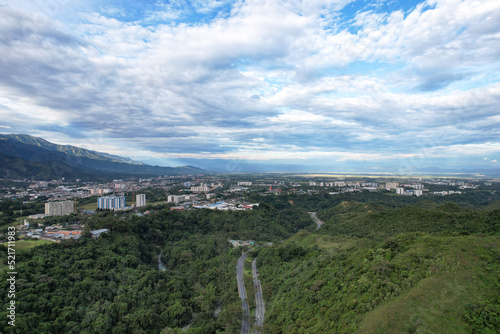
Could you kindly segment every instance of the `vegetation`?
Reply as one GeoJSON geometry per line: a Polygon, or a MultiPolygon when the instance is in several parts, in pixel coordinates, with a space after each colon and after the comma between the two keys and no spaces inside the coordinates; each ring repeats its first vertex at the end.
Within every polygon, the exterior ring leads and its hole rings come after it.
{"type": "MultiPolygon", "coordinates": [[[[25,333],[145,333],[174,332],[189,324],[188,333],[238,332],[240,324],[241,306],[238,297],[235,276],[235,267],[240,251],[231,247],[228,238],[243,239],[276,240],[289,237],[299,229],[312,224],[305,213],[293,209],[280,211],[264,205],[261,209],[244,212],[223,212],[208,210],[177,212],[164,209],[142,217],[125,213],[103,212],[88,218],[86,229],[108,228],[112,231],[94,240],[87,232],[78,240],[68,240],[58,244],[42,245],[26,252],[17,251],[16,268],[18,274],[16,282],[16,327],[9,327],[6,322],[0,322],[0,332],[25,333]],[[158,271],[158,256],[161,252],[166,271],[158,271]]],[[[4,304],[9,302],[7,296],[8,282],[4,281],[0,287],[0,295],[4,304]]],[[[7,309],[2,309],[0,315],[6,319],[7,309]]],[[[6,256],[6,248],[1,246],[2,256],[6,256]]],[[[85,219],[72,214],[73,219],[85,219]]]]}
{"type": "Polygon", "coordinates": [[[433,236],[421,233],[393,236],[380,243],[360,238],[347,249],[334,252],[320,248],[289,245],[260,251],[258,259],[266,299],[266,332],[271,333],[496,333],[500,328],[498,307],[500,302],[498,289],[500,273],[498,262],[500,238],[491,236],[433,236]]]}
{"type": "MultiPolygon", "coordinates": [[[[495,193],[479,191],[457,203],[448,203],[438,198],[434,201],[380,194],[362,193],[337,196],[311,195],[253,196],[252,201],[260,201],[259,207],[249,211],[227,211],[207,210],[170,211],[168,206],[158,205],[152,213],[140,217],[130,212],[101,212],[97,214],[46,218],[46,225],[80,221],[87,225],[81,239],[37,246],[17,241],[16,327],[9,327],[6,322],[0,322],[1,333],[238,333],[241,325],[241,306],[236,287],[235,266],[242,250],[232,248],[227,239],[273,241],[274,246],[259,247],[248,256],[257,256],[266,309],[264,333],[496,333],[500,331],[500,238],[499,233],[500,213],[495,193]],[[325,224],[319,231],[306,211],[316,211],[325,224]],[[94,240],[87,231],[106,227],[111,231],[94,240]],[[159,254],[166,270],[158,270],[159,254]]],[[[250,307],[254,305],[248,264],[246,270],[250,307]]],[[[2,303],[7,304],[8,281],[0,284],[2,303]]],[[[13,203],[5,204],[5,212],[14,211],[13,203]]],[[[0,313],[5,320],[7,311],[4,307],[0,313]]],[[[0,250],[5,258],[6,248],[2,246],[0,250]]]]}
{"type": "Polygon", "coordinates": [[[496,333],[500,330],[500,262],[500,209],[474,211],[453,203],[442,204],[422,202],[400,208],[393,208],[374,203],[342,202],[333,208],[319,211],[318,215],[326,224],[314,234],[300,232],[281,246],[260,250],[258,260],[266,292],[266,332],[271,333],[496,333]]]}

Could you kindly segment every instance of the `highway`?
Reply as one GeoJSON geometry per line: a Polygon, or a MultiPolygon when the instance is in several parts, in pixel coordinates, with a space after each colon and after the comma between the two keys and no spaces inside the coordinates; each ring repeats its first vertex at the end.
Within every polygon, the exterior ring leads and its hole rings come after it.
{"type": "Polygon", "coordinates": [[[238,290],[239,296],[242,302],[242,308],[243,312],[242,315],[242,319],[241,334],[249,334],[250,330],[249,317],[249,307],[247,301],[247,297],[243,278],[244,266],[244,262],[247,256],[247,253],[252,250],[249,250],[240,257],[238,261],[236,269],[237,269],[237,280],[238,290]]]}
{"type": "Polygon", "coordinates": [[[311,214],[311,218],[316,222],[317,226],[316,230],[317,229],[319,229],[322,225],[326,224],[323,221],[318,218],[315,212],[312,212],[311,214]]]}
{"type": "MultiPolygon", "coordinates": [[[[255,322],[255,327],[259,328],[263,326],[264,318],[265,309],[264,302],[262,294],[262,289],[260,281],[258,278],[258,272],[256,266],[257,257],[252,261],[252,272],[253,280],[255,288],[255,293],[256,311],[255,313],[256,317],[255,322]]],[[[258,334],[262,333],[258,330],[255,330],[254,333],[258,334]]]]}

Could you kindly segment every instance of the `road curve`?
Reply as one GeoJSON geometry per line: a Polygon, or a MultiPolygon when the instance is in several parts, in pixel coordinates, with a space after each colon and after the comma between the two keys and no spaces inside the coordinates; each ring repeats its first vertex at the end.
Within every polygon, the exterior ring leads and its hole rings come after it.
{"type": "Polygon", "coordinates": [[[249,334],[250,330],[249,317],[249,307],[247,301],[247,297],[243,278],[244,266],[244,262],[247,256],[247,253],[252,250],[249,250],[240,257],[238,261],[236,269],[237,269],[237,280],[238,290],[239,296],[242,302],[242,319],[241,334],[249,334]]]}
{"type": "MultiPolygon", "coordinates": [[[[263,326],[265,310],[264,302],[262,294],[262,289],[260,281],[258,278],[258,274],[257,270],[256,265],[257,258],[255,258],[252,263],[252,272],[253,280],[255,288],[255,294],[256,310],[255,314],[256,316],[255,323],[255,327],[259,328],[263,326]]],[[[258,334],[262,333],[257,328],[254,333],[258,334]]]]}
{"type": "Polygon", "coordinates": [[[312,212],[311,214],[311,218],[316,222],[317,226],[316,230],[317,229],[319,229],[322,225],[326,224],[323,221],[318,218],[315,212],[312,212]]]}

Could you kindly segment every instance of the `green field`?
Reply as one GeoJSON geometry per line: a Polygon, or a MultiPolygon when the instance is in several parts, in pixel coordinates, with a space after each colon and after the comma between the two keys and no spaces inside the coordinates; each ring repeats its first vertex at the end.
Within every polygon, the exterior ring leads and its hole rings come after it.
{"type": "Polygon", "coordinates": [[[46,240],[34,239],[31,239],[27,240],[16,240],[15,249],[16,249],[16,253],[21,252],[26,252],[35,247],[38,246],[46,244],[53,244],[54,242],[46,240]]]}
{"type": "MultiPolygon", "coordinates": [[[[27,252],[31,249],[38,246],[47,244],[51,244],[55,242],[44,240],[34,239],[30,239],[28,240],[16,240],[14,248],[16,253],[16,255],[22,254],[27,252]]],[[[7,258],[7,254],[3,253],[3,247],[2,250],[2,256],[0,259],[0,271],[1,271],[7,268],[5,260],[7,258]]],[[[5,247],[5,252],[7,251],[7,243],[0,244],[5,247]]]]}
{"type": "Polygon", "coordinates": [[[80,205],[77,207],[81,208],[86,211],[89,210],[96,210],[97,208],[97,204],[96,202],[94,203],[89,203],[84,205],[80,205]]]}

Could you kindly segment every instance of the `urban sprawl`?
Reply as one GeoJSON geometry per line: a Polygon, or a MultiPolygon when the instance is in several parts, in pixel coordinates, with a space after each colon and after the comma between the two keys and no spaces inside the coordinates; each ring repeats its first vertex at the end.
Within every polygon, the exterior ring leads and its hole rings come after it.
{"type": "MultiPolygon", "coordinates": [[[[282,177],[260,179],[251,176],[235,177],[223,177],[186,175],[149,178],[121,179],[106,183],[86,182],[79,180],[67,181],[63,179],[50,181],[4,180],[4,184],[0,189],[0,201],[22,199],[19,210],[22,221],[17,227],[20,236],[28,238],[37,238],[55,241],[72,238],[80,238],[84,225],[77,222],[48,226],[44,226],[44,218],[55,216],[63,216],[78,213],[92,215],[100,211],[125,211],[139,215],[147,214],[159,205],[167,205],[172,210],[194,210],[201,209],[224,210],[250,210],[259,205],[248,199],[250,195],[256,193],[261,196],[279,196],[283,194],[301,194],[306,195],[321,193],[333,196],[348,192],[389,192],[397,196],[436,196],[459,195],[479,187],[491,187],[496,179],[405,178],[400,180],[393,179],[386,181],[380,179],[376,182],[368,178],[354,177],[314,177],[306,176],[282,177]],[[33,203],[39,203],[44,201],[45,211],[22,216],[23,206],[28,207],[33,203]]],[[[109,230],[103,229],[90,232],[95,238],[109,230]]]]}

